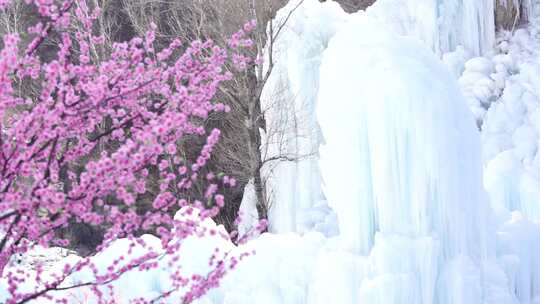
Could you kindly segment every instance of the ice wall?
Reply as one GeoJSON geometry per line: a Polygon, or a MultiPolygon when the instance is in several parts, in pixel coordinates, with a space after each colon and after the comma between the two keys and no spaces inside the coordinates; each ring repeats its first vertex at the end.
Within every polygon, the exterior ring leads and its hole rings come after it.
{"type": "Polygon", "coordinates": [[[540,30],[540,7],[538,1],[534,1],[534,8],[529,13],[529,24],[525,27],[518,29],[513,33],[502,36],[498,47],[501,53],[490,59],[498,70],[503,72],[503,90],[490,105],[485,116],[482,130],[483,150],[485,165],[485,186],[489,193],[492,206],[497,213],[497,219],[501,224],[498,234],[498,252],[508,261],[507,265],[516,269],[516,273],[511,281],[511,285],[521,303],[538,303],[540,299],[540,230],[540,85],[540,40],[538,34],[540,30]]]}
{"type": "Polygon", "coordinates": [[[263,169],[270,201],[270,232],[302,232],[310,230],[318,230],[328,235],[335,233],[332,217],[320,188],[321,182],[317,161],[318,157],[318,148],[321,140],[319,127],[314,114],[319,74],[320,56],[339,26],[349,17],[336,2],[320,3],[314,0],[302,1],[295,0],[289,2],[286,7],[279,11],[274,22],[275,33],[281,28],[279,38],[273,46],[275,66],[262,94],[263,109],[267,125],[264,135],[262,154],[264,160],[269,160],[263,169]]]}
{"type": "Polygon", "coordinates": [[[367,10],[368,14],[377,18],[382,21],[400,35],[408,35],[418,38],[426,43],[436,54],[441,55],[447,52],[454,51],[459,45],[463,45],[465,49],[474,55],[479,55],[490,51],[495,42],[494,5],[494,0],[379,0],[367,10]]]}
{"type": "Polygon", "coordinates": [[[482,299],[482,263],[495,258],[495,235],[489,207],[482,186],[482,169],[480,139],[473,117],[467,106],[455,80],[439,60],[415,39],[399,37],[385,30],[383,26],[372,18],[359,15],[336,34],[325,51],[322,64],[317,114],[325,142],[320,149],[320,161],[324,182],[324,190],[330,205],[337,212],[342,246],[355,253],[373,256],[380,272],[372,287],[365,291],[372,304],[378,289],[384,295],[391,287],[397,292],[406,292],[399,280],[417,279],[415,295],[393,294],[404,303],[480,303],[482,299]],[[480,287],[474,292],[464,287],[472,283],[480,287]],[[391,276],[404,273],[414,273],[412,278],[391,276]],[[406,297],[413,297],[416,301],[406,302],[406,297]],[[433,286],[437,281],[442,286],[433,286]]]}
{"type": "MultiPolygon", "coordinates": [[[[251,283],[235,296],[239,304],[261,294],[271,303],[442,303],[516,303],[516,296],[509,290],[517,269],[511,267],[515,251],[506,250],[508,263],[497,259],[495,245],[495,223],[482,188],[482,169],[479,132],[455,79],[431,51],[414,38],[401,37],[375,17],[359,13],[343,19],[313,19],[302,6],[295,26],[305,23],[323,30],[333,29],[331,33],[310,35],[306,26],[292,32],[302,34],[281,46],[286,50],[279,56],[281,79],[286,87],[279,109],[285,112],[308,107],[307,115],[316,115],[309,128],[321,126],[322,139],[318,133],[311,138],[313,147],[319,147],[318,164],[302,170],[315,170],[323,184],[322,192],[337,215],[339,234],[335,242],[326,240],[301,254],[306,257],[300,260],[287,249],[270,257],[258,257],[274,266],[262,268],[258,262],[244,268],[236,277],[251,283]],[[246,280],[256,268],[274,271],[283,281],[264,282],[254,279],[246,280]],[[308,96],[309,103],[296,104],[294,96],[308,96]],[[292,258],[294,262],[280,258],[282,254],[292,258]]],[[[302,177],[294,167],[293,171],[273,171],[281,200],[277,200],[270,218],[275,227],[288,227],[281,222],[289,221],[291,227],[298,227],[297,187],[302,177]]],[[[266,121],[280,122],[283,116],[299,121],[297,112],[278,115],[270,111],[266,121]]],[[[312,1],[304,1],[312,12],[323,5],[312,1]]],[[[320,185],[312,181],[307,188],[321,192],[320,185]]],[[[284,134],[295,141],[299,136],[296,131],[284,134]]],[[[260,246],[270,246],[260,239],[260,246]]]]}
{"type": "Polygon", "coordinates": [[[528,29],[520,29],[516,31],[514,36],[500,44],[509,54],[500,54],[490,59],[501,69],[513,71],[504,78],[504,89],[497,99],[490,106],[486,113],[482,133],[484,160],[486,164],[485,177],[485,185],[490,194],[492,206],[498,210],[503,209],[520,212],[528,219],[540,223],[540,155],[539,151],[540,143],[540,65],[537,60],[539,54],[540,42],[534,38],[540,29],[540,9],[528,29]]]}
{"type": "MultiPolygon", "coordinates": [[[[493,15],[493,3],[489,1],[380,1],[366,13],[346,15],[332,3],[306,0],[291,16],[290,24],[285,27],[276,51],[278,66],[265,92],[266,114],[270,130],[266,134],[269,143],[262,155],[299,155],[299,151],[319,152],[299,161],[274,163],[267,172],[274,197],[270,212],[271,229],[275,232],[312,230],[306,222],[315,222],[323,218],[315,213],[317,203],[327,201],[336,213],[339,226],[338,246],[314,252],[316,258],[298,267],[313,270],[312,281],[303,278],[294,284],[300,303],[323,303],[338,299],[348,299],[352,303],[517,303],[516,283],[520,294],[527,292],[527,284],[532,282],[519,260],[530,256],[530,250],[516,248],[513,236],[520,237],[523,230],[508,228],[507,238],[499,238],[499,255],[496,250],[496,222],[483,191],[480,138],[475,121],[455,79],[463,70],[468,56],[489,52],[494,40],[493,15]],[[464,55],[452,59],[463,65],[451,75],[436,56],[455,49],[464,55]],[[340,287],[329,290],[321,286],[334,286],[338,282],[340,287]],[[316,291],[305,286],[320,286],[316,291]],[[309,290],[307,296],[300,290],[309,290]]],[[[280,294],[273,303],[291,299],[287,288],[274,282],[272,294],[280,294]]],[[[279,269],[281,277],[297,276],[298,269],[287,263],[291,269],[279,269]]],[[[286,16],[299,2],[294,0],[277,16],[286,16]]]]}
{"type": "MultiPolygon", "coordinates": [[[[332,214],[326,206],[325,197],[320,188],[321,180],[317,162],[319,145],[321,141],[318,125],[314,114],[319,83],[319,68],[321,55],[334,35],[342,25],[355,16],[346,14],[335,2],[301,1],[293,0],[277,13],[274,24],[275,32],[286,21],[274,46],[275,67],[261,97],[268,129],[264,133],[263,159],[269,160],[263,169],[270,201],[270,232],[303,232],[313,230],[321,231],[328,235],[335,233],[332,214]]],[[[463,51],[471,55],[487,52],[493,43],[494,37],[493,14],[483,12],[493,12],[493,0],[477,0],[473,1],[457,0],[378,0],[366,13],[379,20],[382,26],[389,28],[399,35],[409,35],[420,39],[439,55],[464,45],[463,51]]]]}
{"type": "Polygon", "coordinates": [[[434,232],[440,238],[445,256],[465,254],[479,258],[488,256],[489,241],[484,230],[489,226],[487,201],[482,190],[482,168],[479,132],[456,82],[438,59],[413,39],[401,38],[382,29],[381,25],[367,17],[357,16],[356,20],[350,23],[334,36],[325,52],[321,70],[317,117],[322,129],[325,143],[320,149],[324,181],[324,191],[331,205],[338,213],[341,235],[348,239],[351,249],[359,253],[368,253],[373,245],[374,232],[393,233],[413,237],[429,236],[434,232]]]}

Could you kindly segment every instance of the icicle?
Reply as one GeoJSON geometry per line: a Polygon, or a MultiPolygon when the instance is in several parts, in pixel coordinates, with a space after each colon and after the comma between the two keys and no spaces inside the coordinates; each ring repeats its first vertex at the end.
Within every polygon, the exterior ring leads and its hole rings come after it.
{"type": "MultiPolygon", "coordinates": [[[[367,255],[372,268],[368,278],[362,282],[358,303],[456,303],[482,303],[487,286],[511,299],[504,281],[489,282],[483,277],[484,264],[495,259],[495,225],[482,184],[482,168],[479,131],[456,82],[442,63],[424,46],[416,40],[398,36],[388,31],[372,17],[359,14],[333,37],[323,56],[317,112],[325,142],[320,149],[320,162],[324,180],[324,190],[330,205],[337,213],[342,247],[356,254],[367,255]]],[[[505,273],[496,266],[487,268],[495,273],[505,273]]]]}
{"type": "Polygon", "coordinates": [[[494,0],[378,0],[375,4],[367,9],[368,14],[377,18],[398,34],[413,36],[425,42],[436,54],[441,55],[447,52],[454,51],[459,45],[463,45],[468,51],[477,56],[490,51],[494,44],[495,40],[494,15],[494,0]]]}
{"type": "Polygon", "coordinates": [[[262,155],[265,160],[276,159],[267,162],[263,169],[270,203],[269,217],[270,221],[270,232],[304,232],[310,230],[319,230],[329,236],[336,230],[325,223],[331,216],[321,190],[321,179],[317,161],[319,145],[321,141],[320,131],[315,118],[315,104],[318,85],[320,57],[330,39],[348,16],[336,2],[320,3],[316,0],[294,1],[289,2],[285,8],[279,11],[274,22],[276,29],[281,27],[283,22],[287,22],[273,48],[274,54],[275,66],[262,94],[262,102],[267,126],[263,142],[262,155]]]}

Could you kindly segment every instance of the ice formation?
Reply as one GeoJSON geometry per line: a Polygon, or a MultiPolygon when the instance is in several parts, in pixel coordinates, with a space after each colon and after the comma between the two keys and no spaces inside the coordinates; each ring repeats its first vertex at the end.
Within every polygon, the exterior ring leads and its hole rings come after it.
{"type": "Polygon", "coordinates": [[[486,201],[482,191],[482,174],[479,134],[474,125],[472,117],[455,82],[439,61],[431,52],[412,39],[401,38],[379,29],[380,25],[366,17],[360,17],[335,35],[325,52],[321,72],[321,83],[317,111],[326,144],[321,147],[321,163],[325,184],[324,191],[331,205],[337,211],[342,238],[348,239],[353,252],[367,254],[372,249],[375,232],[395,234],[411,237],[430,237],[436,234],[441,241],[442,252],[449,257],[465,254],[479,258],[487,255],[486,233],[481,230],[489,226],[486,201]]]}
{"type": "Polygon", "coordinates": [[[501,224],[498,235],[499,253],[510,261],[515,260],[516,275],[512,280],[512,287],[521,303],[540,303],[540,257],[538,256],[540,240],[540,69],[540,10],[538,2],[534,3],[529,2],[529,23],[526,28],[521,28],[512,33],[502,33],[498,47],[500,53],[490,59],[499,71],[510,71],[503,74],[504,87],[501,94],[490,104],[484,119],[482,130],[483,151],[485,166],[485,186],[488,191],[491,203],[501,224]]]}
{"type": "Polygon", "coordinates": [[[375,17],[399,34],[413,36],[425,42],[436,54],[441,55],[447,52],[453,51],[460,45],[464,46],[467,51],[474,55],[480,55],[490,51],[495,42],[494,7],[494,0],[379,0],[367,9],[367,13],[375,17]]]}
{"type": "MultiPolygon", "coordinates": [[[[284,20],[288,21],[274,47],[274,58],[278,58],[272,74],[263,93],[263,108],[267,125],[263,150],[263,159],[279,159],[266,163],[264,173],[270,201],[270,231],[275,232],[302,232],[316,230],[329,235],[336,234],[333,215],[326,207],[325,197],[320,188],[321,180],[317,162],[319,146],[321,142],[319,127],[314,115],[319,82],[319,68],[321,55],[334,35],[342,25],[355,18],[355,14],[349,16],[334,2],[319,3],[315,1],[306,1],[298,8],[300,1],[294,0],[276,14],[275,29],[279,28],[284,20]]],[[[493,13],[493,0],[462,1],[458,0],[380,0],[367,9],[367,14],[377,19],[385,27],[400,35],[409,35],[420,39],[436,53],[441,56],[449,51],[462,50],[466,58],[488,52],[493,47],[495,35],[493,13]]],[[[479,108],[477,117],[485,112],[479,108]]],[[[456,75],[462,71],[455,71],[456,75]]]]}
{"type": "Polygon", "coordinates": [[[526,218],[536,222],[540,221],[540,158],[538,153],[540,134],[540,67],[538,63],[540,42],[540,10],[536,4],[536,10],[530,13],[531,23],[525,28],[521,28],[512,33],[502,33],[497,48],[499,52],[496,56],[472,58],[464,64],[464,71],[459,81],[473,111],[477,114],[482,126],[483,158],[485,163],[485,185],[491,197],[490,201],[495,210],[520,211],[526,218]]]}
{"type": "MultiPolygon", "coordinates": [[[[319,81],[307,87],[320,97],[315,105],[324,138],[320,153],[324,193],[338,217],[340,236],[339,248],[352,252],[349,267],[358,271],[354,274],[338,270],[348,267],[332,264],[322,269],[337,267],[331,280],[338,276],[352,276],[362,284],[335,294],[370,303],[514,303],[518,300],[530,300],[536,298],[536,271],[528,261],[534,260],[533,245],[520,248],[514,240],[519,239],[534,245],[540,235],[528,228],[515,228],[515,224],[527,227],[527,220],[515,215],[513,220],[500,212],[493,213],[482,187],[482,161],[478,129],[482,124],[488,108],[503,93],[506,78],[516,71],[511,57],[501,54],[492,59],[471,56],[489,53],[494,43],[494,28],[492,16],[493,1],[378,1],[366,14],[358,13],[339,23],[340,27],[331,39],[326,36],[322,39],[328,49],[317,49],[324,54],[319,81]],[[436,58],[411,39],[396,38],[396,34],[418,38],[447,64],[455,78],[460,78],[458,87],[436,58]],[[474,115],[467,108],[467,102],[474,115]]],[[[535,206],[538,193],[529,191],[530,205],[535,206]]],[[[319,60],[312,67],[312,72],[317,72],[319,60]]],[[[339,251],[331,255],[343,257],[344,253],[339,251]]]]}
{"type": "Polygon", "coordinates": [[[384,30],[380,24],[371,18],[359,15],[336,34],[325,51],[322,65],[317,115],[325,141],[320,150],[325,193],[331,206],[337,213],[342,247],[356,254],[365,255],[374,263],[372,276],[361,282],[359,302],[372,303],[481,303],[485,298],[485,290],[489,288],[500,291],[508,299],[512,299],[505,281],[490,282],[483,274],[488,270],[505,273],[496,266],[495,231],[490,209],[482,185],[482,168],[479,132],[457,84],[443,64],[426,48],[414,39],[399,37],[384,30]]]}
{"type": "Polygon", "coordinates": [[[256,232],[256,228],[259,222],[259,217],[258,212],[256,206],[257,199],[254,184],[252,179],[245,186],[242,199],[239,210],[239,222],[237,228],[238,233],[240,237],[248,236],[256,232]]]}
{"type": "Polygon", "coordinates": [[[485,57],[475,57],[465,62],[463,67],[464,71],[459,78],[459,83],[470,108],[475,116],[478,125],[481,126],[486,112],[489,107],[500,95],[505,85],[505,78],[511,71],[504,65],[497,65],[491,60],[485,57]]]}
{"type": "Polygon", "coordinates": [[[335,2],[319,3],[315,1],[306,1],[299,7],[300,1],[291,1],[286,7],[278,12],[275,21],[275,33],[286,21],[286,24],[274,46],[274,58],[278,58],[263,92],[262,100],[267,126],[264,135],[262,154],[264,160],[277,159],[266,163],[264,170],[270,203],[270,232],[301,232],[317,230],[329,235],[335,234],[332,223],[332,215],[326,206],[325,199],[321,191],[321,179],[317,164],[318,150],[321,140],[319,128],[315,116],[315,104],[318,85],[320,59],[321,55],[332,36],[348,16],[335,2]]]}

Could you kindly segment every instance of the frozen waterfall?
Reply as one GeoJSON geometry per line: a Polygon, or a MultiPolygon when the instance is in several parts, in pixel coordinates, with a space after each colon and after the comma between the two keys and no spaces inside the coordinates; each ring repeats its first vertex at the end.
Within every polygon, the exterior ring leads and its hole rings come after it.
{"type": "Polygon", "coordinates": [[[494,5],[494,0],[378,0],[375,4],[367,9],[368,14],[374,16],[398,34],[413,36],[423,41],[438,55],[455,50],[460,44],[470,53],[477,56],[490,51],[495,42],[494,5]]]}
{"type": "Polygon", "coordinates": [[[434,237],[440,241],[443,256],[450,257],[464,254],[478,259],[493,256],[492,241],[485,230],[489,227],[489,212],[486,196],[482,189],[482,165],[480,153],[480,137],[473,118],[455,80],[435,56],[414,39],[400,38],[381,29],[381,25],[369,17],[359,16],[334,36],[325,52],[322,64],[317,114],[325,142],[320,149],[325,193],[331,206],[338,215],[341,235],[354,252],[366,254],[372,249],[375,232],[412,237],[434,237]]]}
{"type": "MultiPolygon", "coordinates": [[[[496,249],[496,223],[483,188],[480,137],[473,117],[455,79],[437,57],[462,45],[471,55],[488,52],[494,42],[493,15],[485,12],[493,11],[493,1],[379,1],[366,12],[346,15],[333,2],[321,4],[314,0],[304,2],[292,16],[276,52],[279,64],[274,80],[266,88],[266,104],[279,103],[283,106],[268,110],[267,123],[278,128],[292,125],[279,135],[287,144],[271,140],[263,153],[285,147],[289,151],[318,151],[309,160],[309,166],[302,166],[300,161],[277,164],[270,178],[270,185],[279,198],[271,207],[270,220],[275,232],[300,231],[298,221],[309,208],[326,201],[337,215],[339,234],[336,239],[338,251],[318,253],[314,272],[333,273],[316,279],[315,285],[331,284],[341,276],[354,277],[357,285],[321,294],[319,298],[346,297],[352,302],[375,303],[516,303],[516,297],[510,290],[510,279],[516,274],[511,260],[498,259],[496,249]],[[309,198],[301,194],[306,189],[321,196],[309,198]],[[336,256],[350,262],[335,263],[336,256]],[[332,266],[321,266],[321,261],[332,266]]],[[[288,13],[299,1],[292,1],[277,15],[288,13]]],[[[309,297],[307,303],[320,303],[309,297]]]]}
{"type": "MultiPolygon", "coordinates": [[[[263,109],[267,123],[267,129],[264,133],[263,159],[277,159],[266,164],[263,169],[270,201],[270,230],[274,232],[302,232],[316,230],[328,235],[335,235],[335,217],[326,207],[326,198],[320,188],[321,178],[317,161],[319,145],[322,141],[318,123],[315,118],[316,98],[319,87],[319,68],[322,54],[335,34],[351,20],[358,19],[364,12],[348,15],[333,1],[321,3],[313,0],[298,1],[294,0],[278,12],[274,22],[276,29],[287,19],[286,24],[274,46],[275,67],[263,93],[263,109]]],[[[477,0],[473,1],[453,0],[380,0],[366,11],[368,15],[378,20],[379,26],[389,29],[397,34],[419,38],[438,55],[456,49],[460,44],[471,54],[479,54],[489,51],[494,41],[493,14],[485,13],[493,10],[493,0],[477,0]]]]}
{"type": "Polygon", "coordinates": [[[299,1],[291,1],[286,7],[278,12],[275,23],[276,31],[286,20],[287,24],[273,47],[274,57],[278,59],[262,94],[263,109],[267,123],[263,138],[262,160],[276,159],[267,162],[263,169],[270,201],[270,232],[302,232],[316,230],[328,235],[335,234],[333,214],[329,212],[321,187],[321,179],[317,161],[319,147],[321,139],[319,127],[315,115],[316,97],[319,84],[319,67],[322,54],[331,38],[349,16],[334,2],[320,3],[316,1],[305,1],[298,8],[299,1]],[[293,9],[295,14],[288,15],[293,9]]]}

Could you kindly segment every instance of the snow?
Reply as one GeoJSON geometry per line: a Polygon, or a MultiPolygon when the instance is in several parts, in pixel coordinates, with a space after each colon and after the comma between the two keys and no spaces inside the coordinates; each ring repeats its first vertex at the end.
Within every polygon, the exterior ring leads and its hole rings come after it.
{"type": "MultiPolygon", "coordinates": [[[[142,243],[124,239],[115,240],[103,251],[89,258],[92,264],[96,267],[98,275],[108,273],[107,269],[115,260],[114,269],[120,269],[130,261],[142,257],[149,252],[161,254],[155,260],[159,267],[149,271],[141,270],[137,268],[122,274],[118,279],[107,285],[98,287],[105,294],[105,300],[113,300],[120,301],[114,303],[128,303],[136,299],[153,300],[164,292],[174,290],[172,297],[163,303],[177,303],[180,296],[186,292],[187,288],[177,289],[171,285],[170,275],[174,275],[178,265],[174,260],[174,256],[179,255],[183,261],[181,265],[183,277],[190,277],[194,274],[205,275],[212,269],[209,262],[212,255],[217,255],[217,258],[223,257],[227,252],[231,253],[230,257],[237,256],[245,252],[246,248],[238,247],[221,235],[227,233],[222,225],[217,225],[212,219],[205,219],[200,225],[199,231],[215,230],[219,232],[213,236],[207,233],[202,237],[192,236],[182,240],[181,250],[173,255],[165,255],[160,239],[151,235],[144,235],[139,238],[142,243]],[[108,291],[112,289],[112,296],[108,291]]],[[[22,285],[18,286],[18,290],[30,292],[37,289],[45,283],[55,274],[62,274],[64,265],[68,264],[73,266],[85,259],[74,255],[65,257],[61,254],[51,253],[51,249],[36,248],[29,256],[39,256],[56,257],[57,263],[47,268],[40,278],[42,282],[38,284],[28,264],[16,265],[12,266],[9,270],[25,269],[30,275],[22,285]]],[[[67,298],[72,303],[97,304],[97,300],[87,287],[51,292],[52,299],[39,299],[28,303],[54,303],[58,299],[67,298]]],[[[95,274],[85,265],[81,270],[70,275],[59,287],[65,287],[83,283],[95,281],[95,274]]],[[[176,213],[175,219],[199,221],[197,209],[191,209],[195,212],[187,212],[189,207],[185,207],[176,213]]],[[[6,290],[7,283],[5,278],[0,278],[0,290],[6,290]]],[[[0,302],[6,301],[8,294],[0,292],[0,302]]],[[[179,242],[174,239],[170,242],[179,242]]]]}

